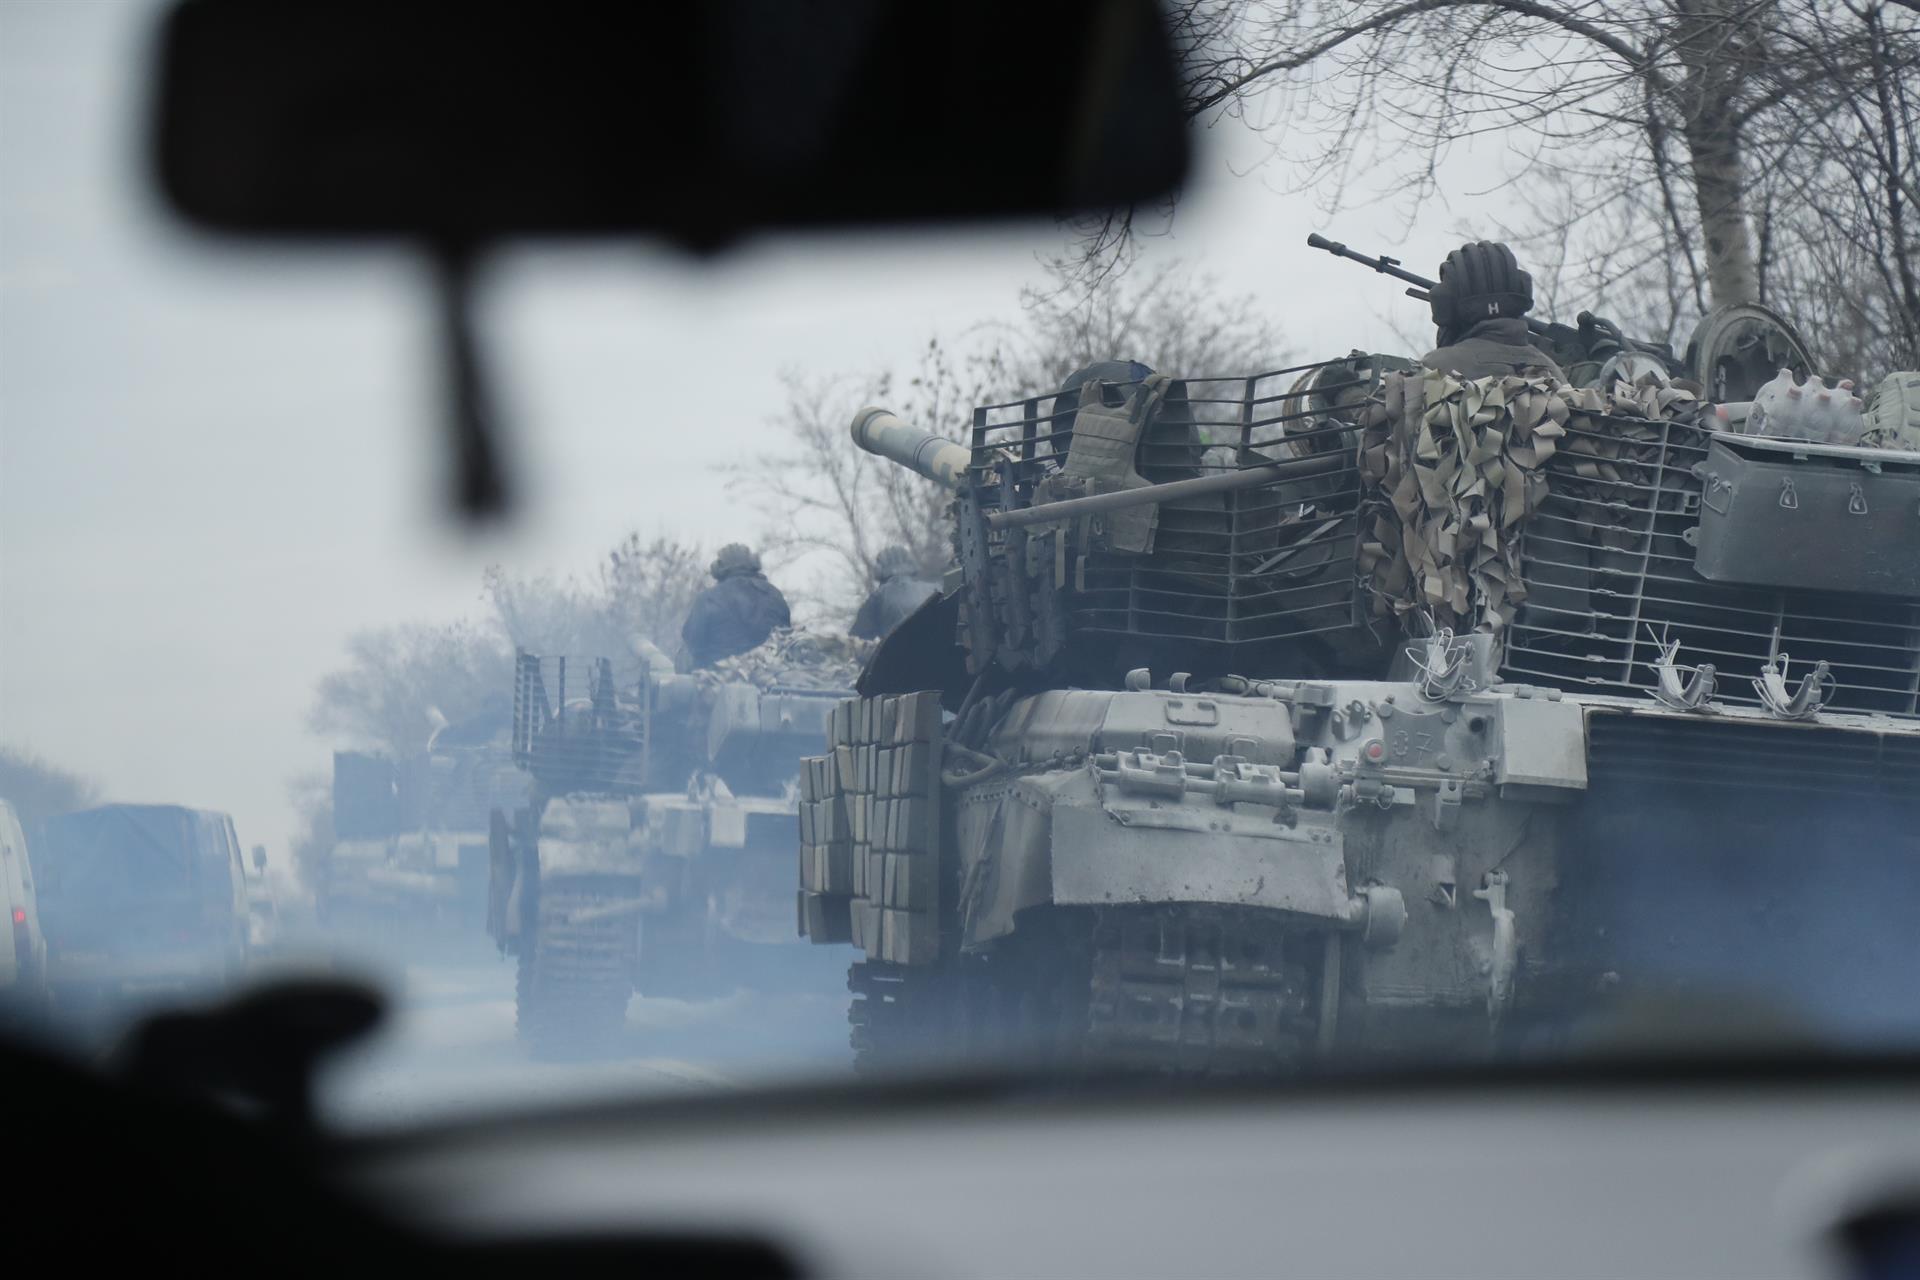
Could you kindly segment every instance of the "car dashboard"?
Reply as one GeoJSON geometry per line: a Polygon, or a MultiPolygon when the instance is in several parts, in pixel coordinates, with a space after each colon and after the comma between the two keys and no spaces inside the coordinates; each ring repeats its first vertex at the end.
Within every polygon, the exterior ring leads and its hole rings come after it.
{"type": "Polygon", "coordinates": [[[436,1237],[472,1244],[565,1240],[711,1242],[746,1273],[836,1276],[1629,1275],[1864,1277],[1898,1274],[1915,1238],[1902,1194],[1920,1184],[1920,1098],[1913,1073],[1663,1072],[1625,1068],[1542,1077],[1503,1072],[1261,1089],[1120,1088],[1070,1096],[1042,1089],[907,1082],[861,1092],[840,1088],[706,1098],[455,1126],[359,1146],[340,1170],[348,1188],[436,1237]]]}

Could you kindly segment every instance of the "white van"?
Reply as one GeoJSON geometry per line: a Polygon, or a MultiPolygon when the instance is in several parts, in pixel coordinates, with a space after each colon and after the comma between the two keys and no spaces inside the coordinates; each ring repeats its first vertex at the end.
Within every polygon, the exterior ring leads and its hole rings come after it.
{"type": "Polygon", "coordinates": [[[11,805],[0,799],[0,908],[5,910],[10,926],[10,945],[0,946],[0,1000],[10,1005],[36,1003],[45,990],[46,944],[41,928],[31,865],[23,830],[11,805]]]}

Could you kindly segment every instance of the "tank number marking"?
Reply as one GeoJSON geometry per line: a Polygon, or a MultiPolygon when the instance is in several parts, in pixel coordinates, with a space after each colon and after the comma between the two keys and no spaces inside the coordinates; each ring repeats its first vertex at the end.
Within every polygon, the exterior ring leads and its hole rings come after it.
{"type": "Polygon", "coordinates": [[[1400,728],[1391,735],[1392,754],[1398,758],[1413,754],[1424,755],[1430,752],[1434,745],[1434,734],[1428,730],[1414,731],[1400,728]]]}

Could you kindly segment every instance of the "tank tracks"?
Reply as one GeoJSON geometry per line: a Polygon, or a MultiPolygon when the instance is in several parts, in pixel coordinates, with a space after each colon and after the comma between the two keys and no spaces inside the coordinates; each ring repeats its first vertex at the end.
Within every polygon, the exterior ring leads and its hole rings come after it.
{"type": "Polygon", "coordinates": [[[849,1039],[857,1070],[864,1074],[908,1064],[936,1048],[939,1035],[944,974],[878,961],[854,962],[848,973],[848,988],[853,997],[848,1009],[849,1039]]]}
{"type": "Polygon", "coordinates": [[[936,967],[910,967],[863,960],[850,969],[850,1038],[858,1070],[866,1072],[959,1057],[997,1064],[1026,1061],[1079,1070],[1205,1075],[1269,1074],[1296,1065],[1313,1049],[1319,1024],[1317,984],[1305,954],[1323,955],[1321,936],[1295,933],[1265,912],[1151,908],[1109,908],[1096,913],[1062,912],[1046,923],[1029,922],[992,955],[953,958],[936,967]]]}
{"type": "Polygon", "coordinates": [[[1300,1062],[1313,1043],[1315,1027],[1307,966],[1288,957],[1289,936],[1276,920],[1253,913],[1148,910],[1108,912],[1095,927],[1086,1053],[1091,1062],[1110,1069],[1166,1071],[1180,1074],[1229,1075],[1267,1072],[1300,1062]]]}
{"type": "Polygon", "coordinates": [[[595,914],[596,909],[620,906],[633,896],[633,888],[561,881],[542,883],[534,943],[519,953],[515,1026],[522,1041],[539,1056],[556,1056],[604,1050],[617,1038],[631,993],[637,922],[631,912],[595,914]]]}

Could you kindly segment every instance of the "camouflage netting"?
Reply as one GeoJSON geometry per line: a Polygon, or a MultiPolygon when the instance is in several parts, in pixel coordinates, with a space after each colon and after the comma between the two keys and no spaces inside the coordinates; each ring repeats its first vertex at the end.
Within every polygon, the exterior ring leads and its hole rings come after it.
{"type": "Polygon", "coordinates": [[[1512,617],[1512,606],[1522,597],[1517,532],[1524,519],[1544,501],[1547,486],[1539,468],[1557,447],[1570,411],[1562,387],[1548,378],[1512,376],[1467,380],[1430,370],[1385,378],[1380,402],[1362,416],[1361,470],[1363,491],[1372,491],[1363,509],[1359,572],[1372,586],[1377,612],[1402,620],[1424,612],[1438,628],[1500,630],[1512,617]]]}
{"type": "Polygon", "coordinates": [[[1544,376],[1500,376],[1466,380],[1430,369],[1384,378],[1380,397],[1362,417],[1361,472],[1365,492],[1358,572],[1373,594],[1377,616],[1392,616],[1407,632],[1409,618],[1425,616],[1434,627],[1499,632],[1512,620],[1527,591],[1521,576],[1520,532],[1548,495],[1546,463],[1558,453],[1566,455],[1555,469],[1557,491],[1575,500],[1592,496],[1598,509],[1584,514],[1594,526],[1623,526],[1619,513],[1601,503],[1602,485],[1634,480],[1667,460],[1661,419],[1692,422],[1705,408],[1693,392],[1653,373],[1632,384],[1617,382],[1609,395],[1595,388],[1575,388],[1544,376]]]}
{"type": "Polygon", "coordinates": [[[1573,410],[1563,451],[1572,465],[1557,468],[1553,491],[1568,500],[1567,514],[1597,545],[1624,551],[1639,550],[1645,537],[1647,504],[1657,502],[1662,515],[1685,514],[1689,494],[1699,488],[1689,473],[1703,454],[1711,428],[1705,418],[1709,405],[1687,386],[1676,384],[1653,372],[1631,384],[1617,381],[1609,396],[1594,388],[1564,388],[1573,410]],[[1631,506],[1622,503],[1622,493],[1631,495],[1631,506]]]}
{"type": "Polygon", "coordinates": [[[751,684],[761,689],[782,688],[841,691],[851,690],[865,661],[876,644],[834,632],[817,632],[798,627],[777,629],[760,646],[720,662],[695,674],[704,680],[751,684]]]}

